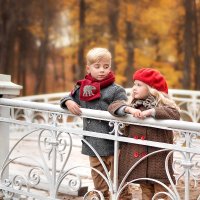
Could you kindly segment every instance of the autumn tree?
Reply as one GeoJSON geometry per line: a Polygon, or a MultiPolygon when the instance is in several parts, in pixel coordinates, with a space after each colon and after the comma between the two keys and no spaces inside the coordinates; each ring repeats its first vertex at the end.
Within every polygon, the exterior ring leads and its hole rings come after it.
{"type": "Polygon", "coordinates": [[[86,32],[85,26],[86,4],[85,0],[79,0],[79,35],[78,52],[78,61],[76,73],[78,75],[76,76],[77,80],[82,78],[85,70],[84,71],[85,61],[84,53],[85,51],[85,44],[86,46],[85,39],[85,30],[86,32]]]}
{"type": "Polygon", "coordinates": [[[119,38],[118,37],[118,23],[120,7],[120,0],[111,0],[107,1],[108,6],[107,9],[108,18],[109,34],[109,40],[108,45],[109,43],[109,49],[112,55],[112,67],[114,71],[116,67],[115,60],[115,53],[116,43],[117,43],[119,38]]]}
{"type": "Polygon", "coordinates": [[[194,55],[195,71],[195,88],[196,90],[200,90],[200,66],[200,43],[199,39],[200,37],[200,28],[199,30],[200,24],[200,2],[198,1],[192,0],[194,13],[194,55]]]}
{"type": "Polygon", "coordinates": [[[127,56],[125,74],[124,74],[126,78],[125,84],[124,82],[125,87],[132,87],[132,75],[134,71],[134,58],[135,40],[134,34],[135,24],[135,18],[134,11],[136,11],[136,7],[135,2],[137,1],[127,1],[129,0],[125,1],[126,5],[125,6],[125,37],[124,41],[125,45],[125,48],[127,52],[127,56]]]}
{"type": "Polygon", "coordinates": [[[17,32],[18,22],[18,17],[17,19],[19,7],[21,6],[20,2],[16,1],[2,0],[0,2],[0,51],[0,72],[6,74],[12,74],[13,65],[14,59],[14,50],[17,32]]]}
{"type": "Polygon", "coordinates": [[[193,42],[193,35],[192,31],[193,17],[194,17],[193,12],[193,5],[192,1],[184,0],[183,3],[185,10],[185,19],[184,32],[184,36],[183,40],[184,44],[184,57],[183,76],[183,87],[186,89],[190,89],[191,85],[191,72],[193,52],[192,48],[193,42]]]}
{"type": "Polygon", "coordinates": [[[150,1],[144,0],[124,0],[126,1],[113,0],[104,2],[89,0],[61,0],[57,1],[51,0],[0,0],[0,73],[11,74],[14,81],[24,86],[24,95],[66,90],[70,90],[76,80],[84,77],[85,73],[86,58],[85,57],[88,50],[94,47],[106,47],[111,51],[113,59],[112,68],[116,75],[116,82],[127,87],[132,86],[132,75],[134,71],[141,67],[152,67],[161,71],[166,77],[170,88],[193,88],[198,89],[200,86],[199,78],[200,72],[199,64],[200,60],[199,51],[199,13],[200,8],[199,1],[191,0],[179,0],[175,1],[171,0],[154,0],[150,1]],[[180,79],[182,78],[184,84],[182,85],[180,79]],[[49,82],[55,82],[55,84],[49,84],[49,82]]]}

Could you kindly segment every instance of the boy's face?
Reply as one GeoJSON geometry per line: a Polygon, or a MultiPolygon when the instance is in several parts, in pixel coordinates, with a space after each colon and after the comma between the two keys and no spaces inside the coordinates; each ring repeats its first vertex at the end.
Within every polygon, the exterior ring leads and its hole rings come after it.
{"type": "Polygon", "coordinates": [[[100,81],[106,78],[109,73],[111,70],[111,65],[110,60],[102,60],[104,59],[101,60],[98,62],[92,64],[86,67],[88,73],[91,73],[91,76],[96,79],[100,81]]]}

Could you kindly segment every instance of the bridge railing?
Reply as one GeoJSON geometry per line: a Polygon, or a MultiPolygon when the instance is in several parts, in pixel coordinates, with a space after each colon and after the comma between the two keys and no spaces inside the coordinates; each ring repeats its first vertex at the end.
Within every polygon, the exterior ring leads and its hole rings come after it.
{"type": "MultiPolygon", "coordinates": [[[[183,120],[188,121],[196,122],[200,122],[200,111],[199,113],[200,107],[200,91],[188,90],[173,89],[169,89],[169,95],[175,100],[177,104],[181,109],[181,116],[183,120]]],[[[21,100],[24,100],[36,102],[43,102],[47,103],[58,104],[60,99],[67,94],[69,93],[67,92],[65,93],[56,93],[39,95],[29,96],[23,97],[19,97],[15,99],[21,100]]],[[[130,94],[131,90],[132,89],[128,88],[126,90],[128,97],[130,94]]]]}
{"type": "MultiPolygon", "coordinates": [[[[108,121],[111,127],[113,128],[110,134],[105,134],[87,131],[83,131],[79,123],[71,123],[74,116],[62,109],[57,105],[11,99],[0,98],[0,107],[4,107],[10,109],[10,116],[0,116],[0,124],[11,124],[24,127],[23,131],[24,135],[11,147],[2,166],[0,176],[0,189],[2,189],[6,199],[39,199],[43,200],[52,199],[59,199],[59,192],[62,192],[62,184],[67,191],[79,191],[84,184],[84,178],[81,173],[84,169],[90,175],[91,168],[87,162],[83,162],[81,153],[74,144],[78,140],[87,144],[93,150],[105,169],[106,175],[99,173],[105,180],[108,185],[113,200],[117,200],[121,191],[130,184],[134,183],[147,178],[143,178],[126,183],[126,175],[124,178],[122,184],[118,185],[118,168],[119,142],[124,142],[161,148],[155,154],[161,151],[170,151],[166,160],[166,167],[171,155],[174,159],[173,166],[176,184],[173,183],[172,178],[168,173],[168,178],[171,183],[171,187],[149,177],[149,181],[156,182],[166,188],[169,199],[178,200],[183,200],[199,199],[200,192],[194,197],[190,188],[198,185],[200,178],[200,167],[199,163],[200,155],[200,145],[199,141],[200,137],[200,123],[171,120],[155,120],[151,118],[143,120],[139,120],[129,115],[123,118],[117,118],[112,116],[106,111],[97,111],[89,109],[82,109],[82,114],[81,118],[88,118],[108,121]],[[120,135],[122,127],[128,124],[142,125],[144,126],[157,127],[162,129],[173,130],[177,139],[173,144],[169,144],[123,137],[120,135]],[[115,145],[114,164],[114,176],[113,181],[110,177],[106,167],[94,148],[82,137],[88,136],[113,140],[115,145]],[[30,144],[35,148],[33,152],[25,151],[19,153],[20,145],[23,145],[24,140],[34,135],[36,139],[35,142],[30,144]],[[22,159],[26,159],[33,164],[25,166],[19,174],[16,169],[16,164],[22,159]],[[34,188],[42,188],[43,181],[47,183],[47,189],[48,193],[45,195],[35,192],[34,188]],[[183,191],[180,193],[180,184],[183,191]],[[19,111],[17,116],[15,110],[19,111]]],[[[85,192],[83,199],[88,199],[91,191],[99,194],[101,199],[104,199],[100,191],[95,191],[88,185],[89,192],[85,192]]],[[[145,159],[149,158],[152,154],[148,154],[141,158],[139,162],[130,169],[133,173],[137,164],[145,159]]]]}

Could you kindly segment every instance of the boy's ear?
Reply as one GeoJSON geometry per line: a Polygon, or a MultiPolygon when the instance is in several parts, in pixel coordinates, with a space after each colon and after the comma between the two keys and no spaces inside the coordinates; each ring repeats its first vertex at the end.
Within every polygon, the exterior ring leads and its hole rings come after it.
{"type": "Polygon", "coordinates": [[[90,73],[90,68],[87,64],[86,66],[86,69],[87,73],[90,73]]]}

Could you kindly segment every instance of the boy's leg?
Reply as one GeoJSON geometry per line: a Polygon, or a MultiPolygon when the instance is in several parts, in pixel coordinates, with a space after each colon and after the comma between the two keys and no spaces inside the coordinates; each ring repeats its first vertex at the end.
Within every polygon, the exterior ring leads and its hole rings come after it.
{"type": "Polygon", "coordinates": [[[152,184],[147,184],[149,183],[145,184],[147,183],[144,183],[140,184],[140,185],[142,192],[142,200],[151,200],[154,194],[154,185],[152,184]]]}
{"type": "MultiPolygon", "coordinates": [[[[109,189],[107,184],[100,174],[99,174],[93,170],[91,170],[91,173],[94,184],[96,190],[98,190],[102,192],[105,198],[105,200],[109,200],[109,189]]],[[[90,166],[96,169],[101,172],[101,173],[105,175],[105,171],[104,171],[103,167],[97,157],[89,157],[90,162],[90,166]]],[[[112,156],[103,156],[105,157],[101,157],[104,163],[108,170],[109,171],[111,171],[111,177],[112,179],[113,169],[113,163],[114,157],[112,156]]]]}

